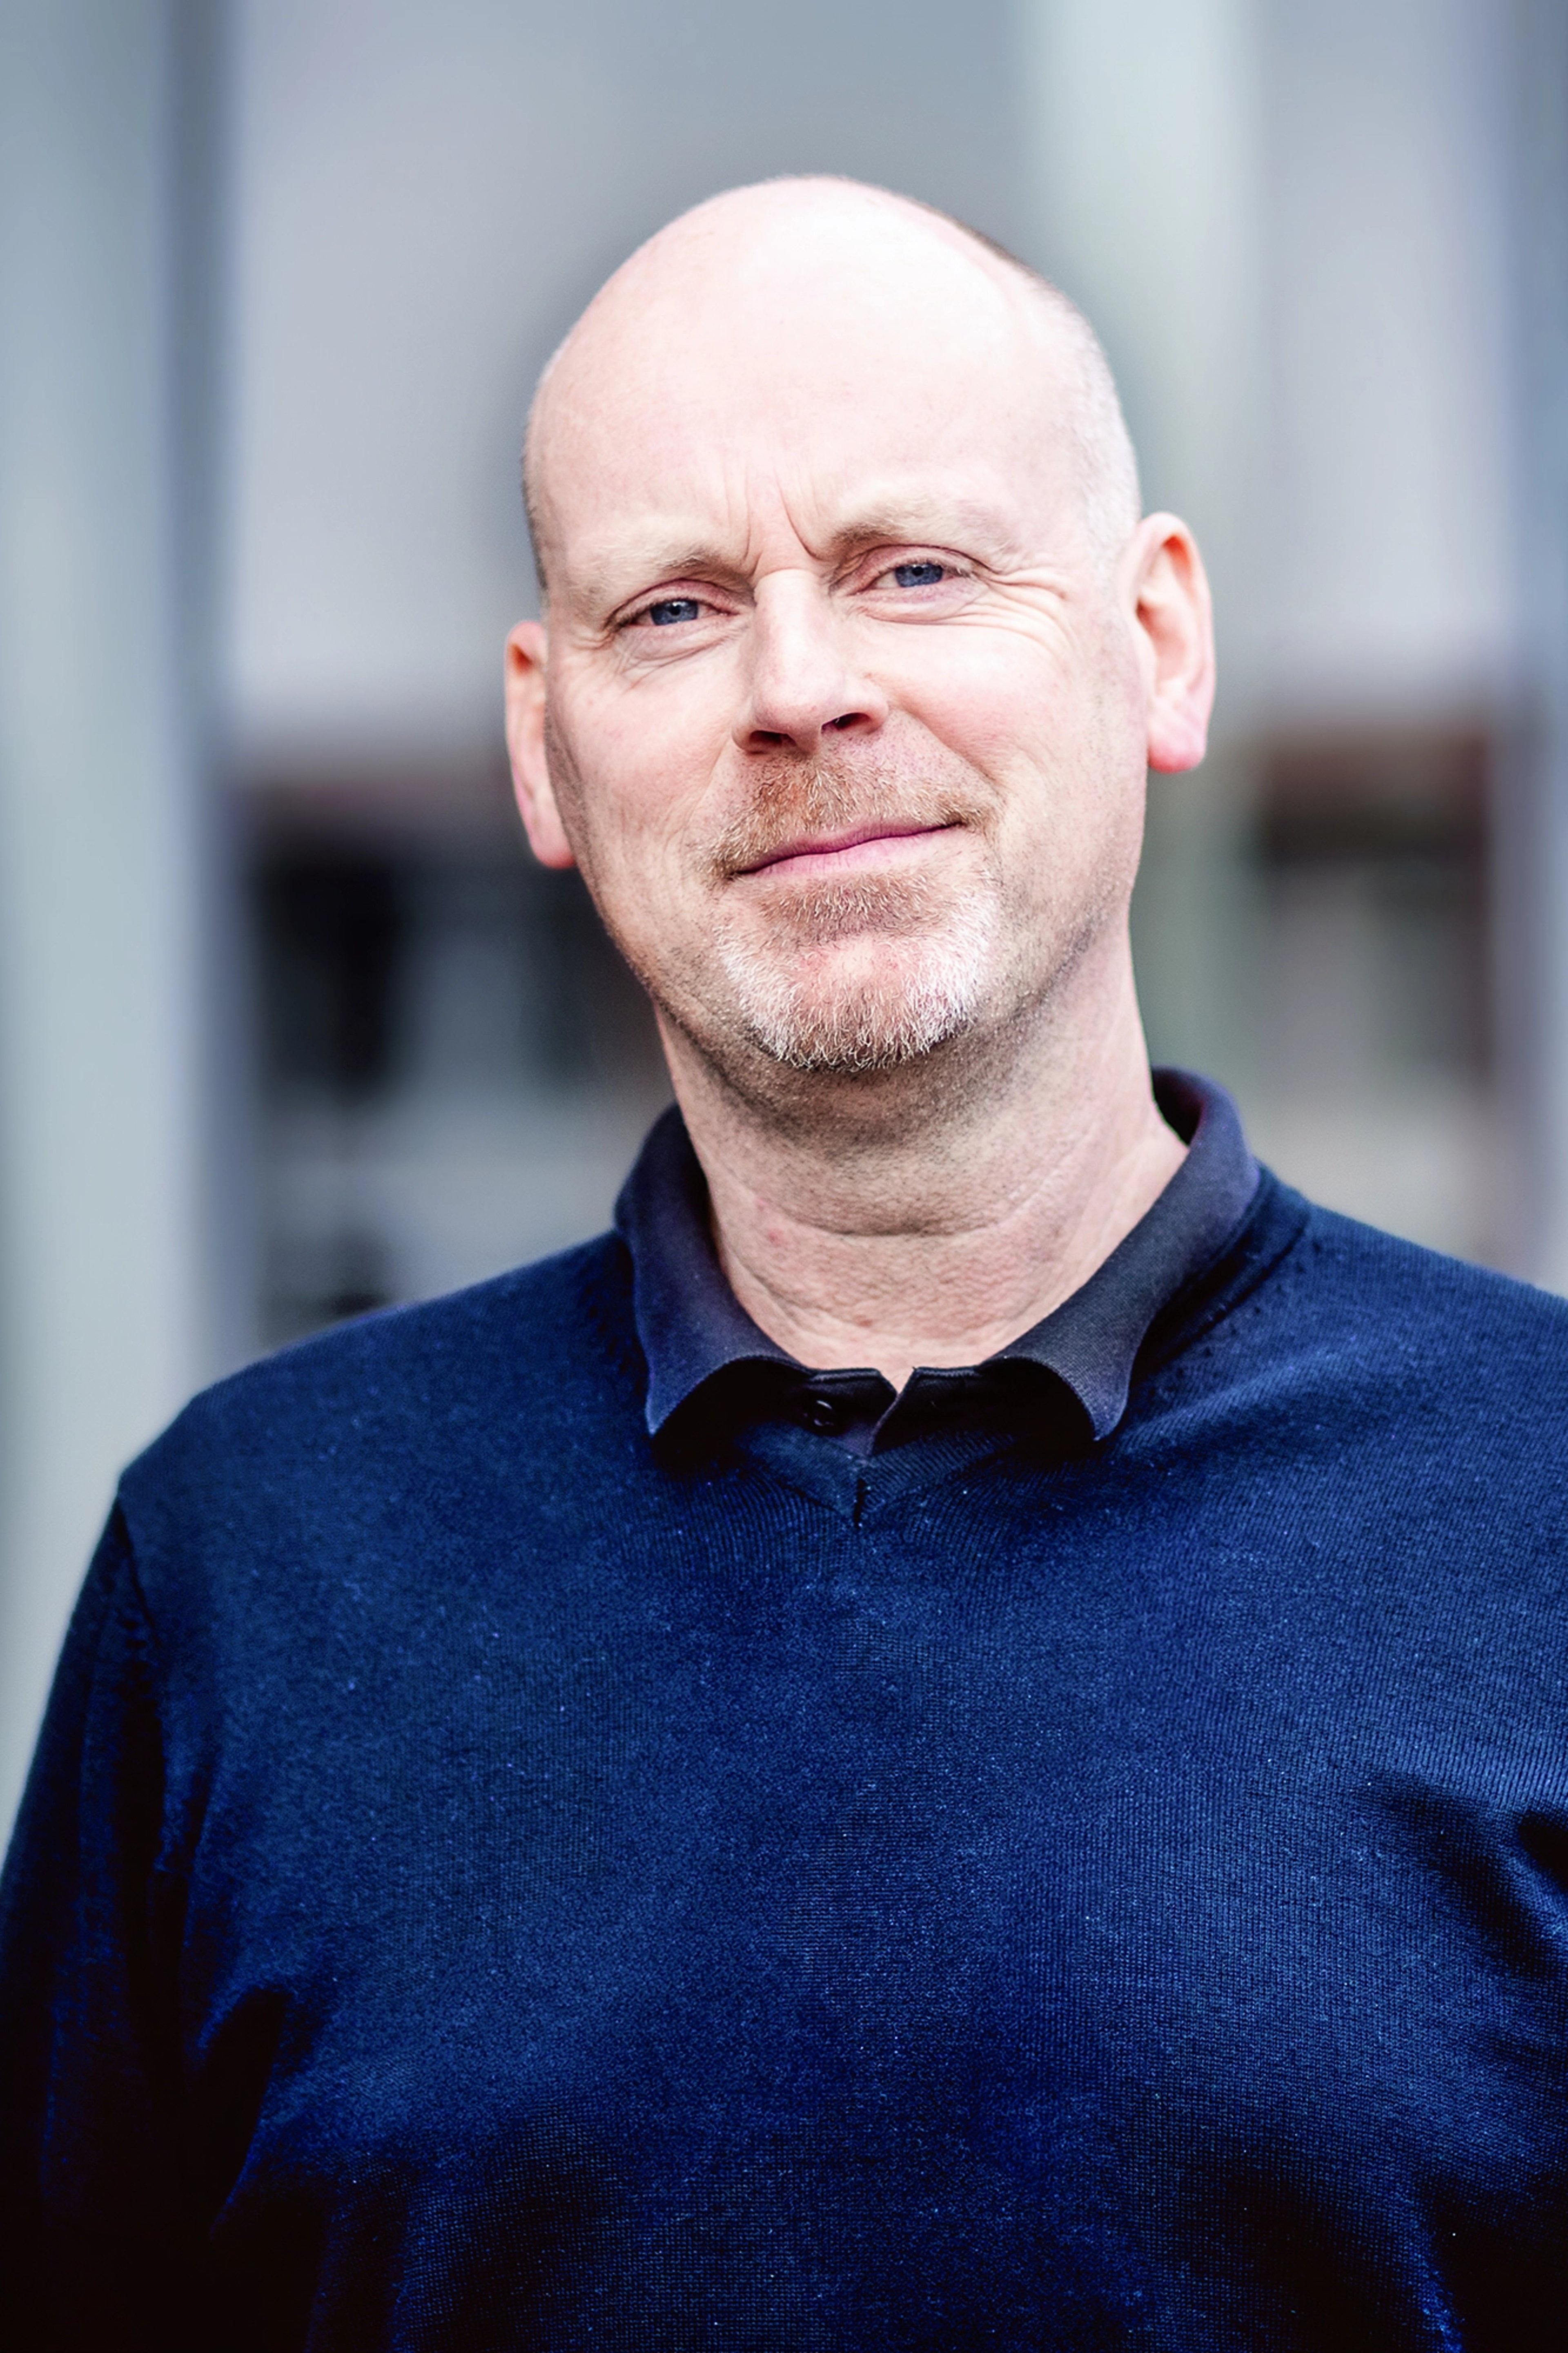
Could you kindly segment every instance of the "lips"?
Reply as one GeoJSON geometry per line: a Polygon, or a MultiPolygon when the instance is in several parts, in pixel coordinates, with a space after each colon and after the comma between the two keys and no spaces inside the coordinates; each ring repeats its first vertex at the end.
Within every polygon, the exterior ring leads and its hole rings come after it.
{"type": "Polygon", "coordinates": [[[744,875],[763,872],[786,865],[819,867],[874,863],[882,849],[906,840],[931,837],[953,829],[951,822],[892,824],[882,818],[852,827],[797,837],[777,845],[737,871],[744,875]]]}

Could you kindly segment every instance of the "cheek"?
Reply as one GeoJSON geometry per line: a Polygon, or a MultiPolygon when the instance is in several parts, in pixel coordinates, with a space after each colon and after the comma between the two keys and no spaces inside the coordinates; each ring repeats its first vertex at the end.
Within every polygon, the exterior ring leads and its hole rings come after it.
{"type": "Polygon", "coordinates": [[[950,628],[911,632],[907,656],[884,672],[897,702],[979,772],[1002,784],[1027,768],[1066,785],[1072,772],[1091,765],[1093,739],[1103,736],[1102,714],[1115,698],[1104,670],[1107,649],[1091,648],[1031,629],[961,622],[950,628]]]}
{"type": "Polygon", "coordinates": [[[630,964],[645,979],[687,959],[680,944],[708,923],[692,870],[692,844],[714,829],[702,812],[716,757],[713,724],[679,692],[605,692],[602,690],[563,696],[557,705],[556,725],[568,751],[572,784],[566,827],[579,866],[608,929],[630,964]]]}
{"type": "Polygon", "coordinates": [[[1044,643],[1026,630],[968,630],[961,626],[944,633],[905,681],[899,699],[931,733],[997,788],[1005,862],[1026,901],[1047,919],[1060,918],[1070,902],[1122,896],[1131,890],[1142,838],[1145,760],[1138,680],[1122,642],[1109,632],[1044,643]]]}

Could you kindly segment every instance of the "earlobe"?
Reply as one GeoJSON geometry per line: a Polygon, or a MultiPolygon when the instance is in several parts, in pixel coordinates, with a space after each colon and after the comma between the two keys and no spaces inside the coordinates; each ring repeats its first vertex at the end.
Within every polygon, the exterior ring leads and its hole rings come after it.
{"type": "Polygon", "coordinates": [[[1148,733],[1148,766],[1156,773],[1177,774],[1190,771],[1200,765],[1206,753],[1206,724],[1189,716],[1180,717],[1168,712],[1151,712],[1148,733]]]}
{"type": "Polygon", "coordinates": [[[1156,772],[1177,773],[1195,767],[1203,758],[1215,682],[1211,599],[1201,557],[1190,530],[1173,515],[1148,517],[1142,527],[1134,598],[1141,659],[1145,679],[1148,763],[1156,772]]]}
{"type": "Polygon", "coordinates": [[[549,770],[545,737],[547,633],[540,622],[521,622],[510,633],[505,650],[505,724],[514,793],[528,839],[536,858],[546,867],[567,870],[577,862],[562,821],[549,770]]]}

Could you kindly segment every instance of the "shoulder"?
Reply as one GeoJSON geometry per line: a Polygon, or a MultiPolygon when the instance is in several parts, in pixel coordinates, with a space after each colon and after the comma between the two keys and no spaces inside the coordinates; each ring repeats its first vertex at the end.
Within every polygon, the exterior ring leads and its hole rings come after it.
{"type": "Polygon", "coordinates": [[[1205,1469],[1220,1491],[1273,1511],[1283,1495],[1303,1525],[1359,1527],[1371,1512],[1378,1545],[1394,1541],[1401,1526],[1436,1543],[1464,1529],[1467,1558],[1481,1557],[1494,1538],[1514,1558],[1527,1525],[1549,1529],[1548,1548],[1556,1547],[1568,1470],[1568,1303],[1497,1272],[1429,1250],[1307,1202],[1267,1176],[1252,1239],[1234,1253],[1229,1270],[1150,1365],[1122,1441],[1129,1451],[1205,1469]]]}
{"type": "Polygon", "coordinates": [[[1447,1357],[1455,1352],[1559,1357],[1568,1349],[1568,1301],[1498,1271],[1427,1249],[1323,1208],[1310,1205],[1292,1255],[1292,1272],[1331,1318],[1390,1336],[1407,1335],[1447,1357]]]}
{"type": "Polygon", "coordinates": [[[1429,1250],[1312,1204],[1266,1176],[1269,1194],[1261,1219],[1279,1238],[1278,1250],[1251,1258],[1177,1344],[1189,1378],[1264,1387],[1303,1401],[1337,1399],[1346,1414],[1386,1424],[1416,1413],[1457,1427],[1483,1419],[1522,1438],[1549,1424],[1556,1451],[1568,1377],[1568,1302],[1516,1279],[1429,1250]]]}
{"type": "Polygon", "coordinates": [[[630,1308],[630,1272],[625,1247],[614,1233],[455,1293],[358,1319],[263,1358],[198,1395],[125,1473],[121,1492],[133,1528],[176,1499],[233,1497],[241,1491],[384,1476],[387,1466],[522,1444],[532,1453],[570,1428],[581,1443],[599,1418],[622,1416],[640,1399],[641,1372],[630,1308]]]}

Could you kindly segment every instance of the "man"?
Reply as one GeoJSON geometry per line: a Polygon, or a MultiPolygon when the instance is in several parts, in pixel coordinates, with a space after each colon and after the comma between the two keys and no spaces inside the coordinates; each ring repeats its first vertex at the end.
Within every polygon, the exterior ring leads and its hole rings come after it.
{"type": "Polygon", "coordinates": [[[1561,2333],[1568,2164],[1568,1764],[1562,1416],[1568,1319],[1560,1304],[1313,1210],[1255,1166],[1218,1090],[1145,1067],[1126,935],[1145,774],[1200,757],[1213,673],[1204,575],[1184,526],[1139,513],[1131,458],[1099,350],[1062,300],[955,224],[873,190],[811,180],[732,193],[675,223],[609,281],[545,376],[527,460],[547,617],[510,640],[509,725],[523,817],[542,860],[576,862],[657,1008],[678,1097],[626,1185],[615,1235],[454,1299],[364,1322],[270,1361],[201,1398],[128,1475],[68,1643],[7,1883],[9,2291],[25,2347],[956,2348],[1524,2348],[1561,2333]]]}

